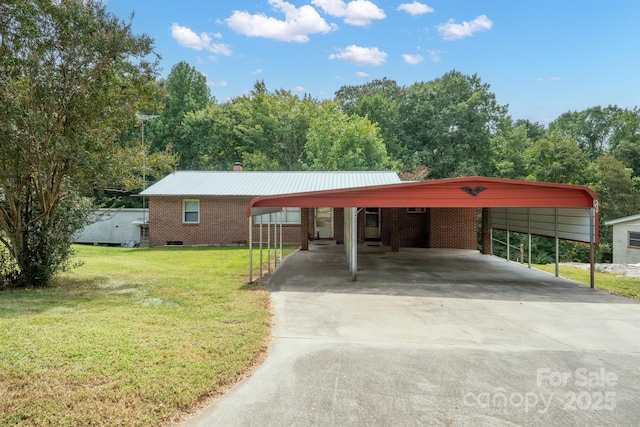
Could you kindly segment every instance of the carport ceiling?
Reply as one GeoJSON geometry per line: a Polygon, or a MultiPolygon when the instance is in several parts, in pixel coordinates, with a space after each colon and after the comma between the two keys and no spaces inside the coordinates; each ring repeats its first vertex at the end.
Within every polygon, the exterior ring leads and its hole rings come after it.
{"type": "Polygon", "coordinates": [[[267,207],[411,207],[460,207],[483,208],[501,207],[552,208],[597,208],[597,196],[591,189],[582,186],[480,177],[457,178],[433,180],[344,189],[259,197],[252,200],[248,208],[248,216],[258,212],[251,209],[267,207]]]}

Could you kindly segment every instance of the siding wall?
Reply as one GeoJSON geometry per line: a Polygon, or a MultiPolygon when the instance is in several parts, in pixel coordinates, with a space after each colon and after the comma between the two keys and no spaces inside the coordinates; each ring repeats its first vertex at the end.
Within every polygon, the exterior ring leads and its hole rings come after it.
{"type": "Polygon", "coordinates": [[[635,264],[640,263],[640,249],[634,248],[630,248],[628,245],[628,233],[631,231],[640,233],[640,221],[633,221],[613,225],[613,263],[620,264],[635,264]]]}

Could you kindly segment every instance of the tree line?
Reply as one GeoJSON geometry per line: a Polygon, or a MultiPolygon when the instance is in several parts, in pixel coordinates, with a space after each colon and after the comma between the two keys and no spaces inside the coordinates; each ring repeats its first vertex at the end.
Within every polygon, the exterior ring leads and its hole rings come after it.
{"type": "MultiPolygon", "coordinates": [[[[474,175],[583,185],[593,188],[600,197],[600,218],[602,222],[640,212],[640,108],[626,109],[613,105],[592,107],[582,111],[570,111],[562,114],[547,126],[524,119],[513,119],[508,113],[508,106],[498,104],[489,86],[476,75],[466,75],[454,70],[430,81],[401,86],[391,79],[379,79],[360,85],[340,87],[332,100],[320,100],[281,89],[269,92],[264,81],[257,81],[250,93],[221,103],[211,95],[204,76],[186,62],[174,65],[166,80],[159,82],[165,90],[164,108],[158,112],[159,117],[148,125],[153,151],[162,152],[170,146],[179,157],[178,168],[188,170],[230,170],[235,161],[241,161],[248,170],[395,170],[407,179],[431,179],[474,175]]],[[[611,229],[602,226],[598,259],[605,262],[611,258],[611,229]]],[[[587,250],[570,243],[563,243],[562,258],[578,260],[587,258],[587,250]]],[[[538,239],[534,244],[540,262],[550,261],[554,245],[538,239]]]]}

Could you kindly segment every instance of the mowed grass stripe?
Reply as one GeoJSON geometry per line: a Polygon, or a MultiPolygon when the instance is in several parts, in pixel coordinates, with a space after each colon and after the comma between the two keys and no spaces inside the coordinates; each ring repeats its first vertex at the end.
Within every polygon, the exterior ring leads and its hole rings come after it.
{"type": "Polygon", "coordinates": [[[263,289],[246,285],[248,248],[185,248],[133,249],[80,246],[76,258],[83,266],[58,276],[55,289],[0,291],[0,425],[114,425],[145,426],[162,424],[177,418],[208,396],[214,395],[245,372],[267,346],[271,322],[269,296],[263,289]]]}

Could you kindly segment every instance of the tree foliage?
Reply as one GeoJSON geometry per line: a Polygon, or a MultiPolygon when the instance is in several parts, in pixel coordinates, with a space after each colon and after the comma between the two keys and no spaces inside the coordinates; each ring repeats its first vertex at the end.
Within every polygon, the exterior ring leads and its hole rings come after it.
{"type": "Polygon", "coordinates": [[[315,170],[383,170],[388,163],[388,158],[385,145],[379,135],[377,127],[366,118],[355,115],[348,116],[339,109],[336,103],[326,100],[322,105],[322,111],[311,124],[308,134],[306,147],[307,159],[306,164],[308,169],[315,170]]]}
{"type": "Polygon", "coordinates": [[[130,176],[131,170],[118,179],[113,173],[126,147],[120,145],[118,136],[121,131],[135,125],[135,112],[146,109],[154,94],[155,63],[147,59],[152,53],[152,40],[145,35],[137,36],[132,33],[130,24],[121,22],[107,12],[101,2],[90,0],[21,0],[0,3],[0,227],[0,241],[7,248],[16,268],[10,272],[18,284],[33,286],[46,285],[54,272],[68,260],[69,238],[81,225],[83,202],[78,198],[98,186],[104,186],[130,176]]]}
{"type": "Polygon", "coordinates": [[[405,163],[415,162],[426,165],[430,170],[430,176],[437,178],[471,175],[486,175],[490,173],[491,165],[491,154],[490,139],[492,134],[496,132],[499,124],[506,114],[506,108],[497,104],[494,94],[489,91],[489,85],[482,83],[477,75],[468,76],[456,71],[452,71],[435,80],[424,83],[417,83],[408,88],[407,93],[400,107],[402,143],[413,158],[405,159],[405,163]]]}

